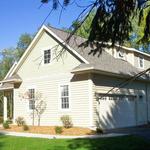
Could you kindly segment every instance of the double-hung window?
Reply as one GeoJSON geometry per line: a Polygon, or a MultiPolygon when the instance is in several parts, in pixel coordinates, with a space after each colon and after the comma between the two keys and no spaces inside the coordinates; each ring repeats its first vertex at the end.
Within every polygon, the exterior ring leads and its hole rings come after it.
{"type": "Polygon", "coordinates": [[[51,61],[51,50],[49,48],[48,50],[44,50],[44,64],[49,64],[51,61]]]}
{"type": "Polygon", "coordinates": [[[28,90],[29,96],[29,109],[31,110],[35,109],[35,89],[30,89],[28,90]]]}
{"type": "Polygon", "coordinates": [[[139,68],[144,68],[144,58],[143,57],[139,57],[139,68]]]}
{"type": "Polygon", "coordinates": [[[61,98],[60,96],[61,102],[61,109],[69,109],[70,105],[69,102],[69,85],[61,85],[60,88],[61,94],[60,92],[61,96],[60,94],[61,98]]]}

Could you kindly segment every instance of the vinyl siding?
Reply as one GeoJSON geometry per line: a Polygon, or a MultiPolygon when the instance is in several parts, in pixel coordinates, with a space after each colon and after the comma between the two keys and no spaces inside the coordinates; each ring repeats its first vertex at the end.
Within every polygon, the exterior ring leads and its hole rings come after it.
{"type": "Polygon", "coordinates": [[[150,57],[145,56],[138,54],[135,53],[134,59],[135,65],[134,63],[135,67],[139,68],[139,56],[144,58],[144,69],[146,69],[150,68],[150,57]]]}
{"type": "Polygon", "coordinates": [[[24,79],[31,79],[33,76],[34,78],[39,77],[48,76],[53,74],[69,72],[75,67],[81,63],[71,54],[72,53],[66,52],[60,45],[58,48],[58,43],[54,40],[45,32],[43,34],[28,56],[25,61],[21,66],[17,73],[24,79]],[[49,64],[43,64],[43,52],[44,48],[46,51],[48,48],[52,48],[52,62],[49,64]],[[65,52],[60,52],[63,51],[65,52]],[[57,57],[58,56],[60,57],[57,57]]]}
{"type": "MultiPolygon", "coordinates": [[[[150,57],[143,55],[137,52],[134,52],[127,50],[124,49],[124,50],[126,53],[126,61],[127,61],[131,64],[137,68],[139,68],[139,56],[144,58],[144,69],[146,69],[150,67],[150,57]]],[[[112,49],[106,49],[106,50],[108,53],[116,58],[117,58],[117,52],[116,48],[112,49]]]]}
{"type": "MultiPolygon", "coordinates": [[[[132,83],[127,85],[127,86],[122,88],[116,92],[114,92],[115,90],[112,92],[110,93],[124,94],[133,95],[137,95],[137,114],[138,116],[137,125],[143,124],[147,123],[147,114],[146,97],[146,84],[141,82],[132,82],[132,83]],[[142,100],[139,99],[140,94],[141,95],[143,96],[142,100]]],[[[113,77],[99,75],[97,74],[96,74],[93,76],[94,88],[95,93],[105,93],[105,94],[111,89],[117,85],[125,80],[113,77]]],[[[99,109],[99,104],[96,100],[96,97],[94,97],[94,103],[93,107],[94,111],[94,122],[96,123],[98,119],[99,115],[98,113],[99,109]]],[[[117,107],[115,103],[113,104],[110,103],[110,107],[114,108],[114,110],[116,106],[117,107]]],[[[105,119],[108,121],[109,117],[107,115],[105,119]]],[[[105,109],[104,107],[103,109],[105,109]]]]}
{"type": "Polygon", "coordinates": [[[150,84],[147,84],[147,95],[148,107],[148,121],[150,121],[150,84]]]}
{"type": "MultiPolygon", "coordinates": [[[[22,78],[23,82],[19,88],[14,90],[14,119],[19,116],[23,116],[28,124],[32,124],[31,112],[29,109],[28,101],[19,97],[20,94],[23,95],[29,87],[36,87],[36,90],[41,93],[43,98],[47,105],[46,109],[42,115],[41,120],[41,125],[45,126],[62,125],[60,119],[61,115],[70,115],[72,119],[74,126],[90,126],[90,114],[88,85],[89,85],[88,79],[88,75],[75,76],[70,73],[73,68],[77,66],[81,63],[75,56],[67,51],[64,52],[62,56],[57,59],[53,59],[52,63],[47,65],[41,64],[42,58],[42,49],[49,47],[55,47],[58,43],[50,37],[47,33],[43,33],[43,34],[35,46],[18,71],[17,74],[22,78]],[[66,84],[66,83],[70,85],[70,111],[62,111],[60,108],[59,85],[62,84],[66,84]]],[[[62,49],[59,47],[56,53],[62,49]]],[[[53,56],[55,57],[54,53],[56,52],[53,49],[53,56]]],[[[37,125],[37,122],[34,123],[37,125]]]]}

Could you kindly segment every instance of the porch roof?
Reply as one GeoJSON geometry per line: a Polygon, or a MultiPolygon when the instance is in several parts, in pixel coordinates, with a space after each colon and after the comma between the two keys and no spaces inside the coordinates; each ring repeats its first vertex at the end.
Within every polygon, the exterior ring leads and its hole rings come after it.
{"type": "Polygon", "coordinates": [[[19,82],[19,85],[22,81],[20,77],[18,77],[20,76],[16,74],[14,75],[10,76],[12,77],[7,77],[7,78],[1,81],[0,82],[0,91],[8,90],[13,89],[14,89],[14,84],[18,84],[19,82]]]}
{"type": "Polygon", "coordinates": [[[14,84],[10,83],[2,83],[0,86],[0,91],[13,89],[14,88],[14,84]]]}
{"type": "Polygon", "coordinates": [[[21,83],[22,81],[19,75],[17,74],[13,75],[11,77],[7,77],[7,78],[1,81],[0,82],[3,83],[21,83]]]}

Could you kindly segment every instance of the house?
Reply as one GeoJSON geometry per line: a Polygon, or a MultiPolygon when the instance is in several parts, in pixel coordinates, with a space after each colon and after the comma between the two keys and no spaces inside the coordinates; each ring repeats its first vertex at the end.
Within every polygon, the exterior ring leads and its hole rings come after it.
{"type": "MultiPolygon", "coordinates": [[[[4,79],[1,83],[0,90],[4,92],[4,119],[11,117],[14,123],[16,118],[20,116],[25,118],[26,123],[31,126],[33,119],[31,115],[35,106],[34,100],[36,91],[41,93],[46,104],[46,108],[41,117],[41,126],[49,126],[62,125],[60,117],[64,115],[69,115],[72,119],[73,125],[83,127],[95,127],[99,126],[105,129],[126,127],[147,124],[150,120],[150,79],[149,72],[140,75],[141,72],[150,67],[150,55],[131,48],[117,46],[112,49],[107,49],[100,54],[93,55],[88,53],[91,51],[91,47],[77,47],[86,40],[77,36],[72,36],[69,42],[65,42],[69,33],[47,26],[43,26],[39,31],[31,43],[18,63],[14,64],[4,79]],[[7,100],[11,101],[12,106],[7,106],[7,100]],[[30,93],[29,100],[27,100],[26,92],[30,93]],[[7,107],[10,107],[10,111],[7,113],[7,107]]],[[[35,124],[37,124],[37,118],[35,118],[35,124]]]]}

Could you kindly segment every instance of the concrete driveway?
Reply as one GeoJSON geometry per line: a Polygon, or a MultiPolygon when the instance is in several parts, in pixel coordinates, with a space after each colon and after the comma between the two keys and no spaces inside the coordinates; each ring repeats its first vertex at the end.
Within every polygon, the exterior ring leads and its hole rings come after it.
{"type": "Polygon", "coordinates": [[[138,136],[142,137],[146,139],[150,140],[150,125],[145,125],[143,126],[133,127],[125,128],[115,129],[107,130],[103,133],[113,133],[126,134],[138,136]]]}

